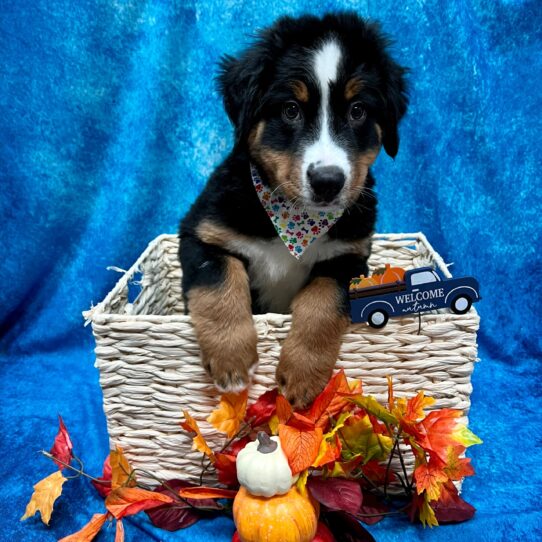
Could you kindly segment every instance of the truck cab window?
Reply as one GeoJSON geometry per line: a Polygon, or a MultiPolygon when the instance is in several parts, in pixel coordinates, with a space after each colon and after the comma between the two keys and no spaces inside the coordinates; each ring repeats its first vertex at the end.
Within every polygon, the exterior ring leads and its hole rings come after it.
{"type": "Polygon", "coordinates": [[[434,282],[439,281],[435,274],[431,271],[425,271],[417,273],[411,275],[411,282],[412,286],[434,282]]]}

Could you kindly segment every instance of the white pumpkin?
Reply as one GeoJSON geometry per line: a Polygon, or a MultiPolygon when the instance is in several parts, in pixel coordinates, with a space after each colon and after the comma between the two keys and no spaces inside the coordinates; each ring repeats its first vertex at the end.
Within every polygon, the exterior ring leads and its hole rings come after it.
{"type": "Polygon", "coordinates": [[[257,496],[270,497],[287,493],[299,477],[293,476],[286,456],[282,450],[278,436],[269,437],[265,432],[259,432],[256,440],[247,444],[244,449],[239,452],[236,459],[237,477],[239,482],[250,494],[257,496]]]}

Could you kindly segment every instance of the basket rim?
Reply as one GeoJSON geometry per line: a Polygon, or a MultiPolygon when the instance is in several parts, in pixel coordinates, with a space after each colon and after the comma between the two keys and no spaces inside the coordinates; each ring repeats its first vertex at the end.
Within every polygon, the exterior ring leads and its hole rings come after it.
{"type": "MultiPolygon", "coordinates": [[[[127,284],[140,270],[140,266],[155,247],[165,240],[176,240],[179,235],[165,233],[159,235],[150,241],[147,246],[130,268],[124,272],[120,278],[102,301],[82,312],[86,326],[90,323],[100,323],[106,320],[122,322],[133,321],[142,321],[159,324],[170,323],[186,323],[191,321],[190,315],[177,314],[173,315],[134,314],[120,314],[106,311],[105,307],[126,288],[127,284]]],[[[373,233],[372,240],[407,241],[422,243],[431,255],[436,265],[446,278],[451,278],[452,274],[448,271],[448,267],[440,255],[431,244],[423,232],[415,232],[413,233],[373,233]]],[[[261,321],[282,325],[291,319],[291,314],[269,313],[253,315],[254,323],[261,321]]],[[[479,317],[474,305],[467,314],[461,316],[470,316],[479,317]]]]}

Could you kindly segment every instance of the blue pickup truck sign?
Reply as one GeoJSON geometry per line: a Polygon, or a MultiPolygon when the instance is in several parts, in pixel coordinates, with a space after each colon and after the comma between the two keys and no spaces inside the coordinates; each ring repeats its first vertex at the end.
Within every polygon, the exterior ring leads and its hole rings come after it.
{"type": "Polygon", "coordinates": [[[472,277],[442,279],[432,267],[424,267],[406,271],[403,281],[367,287],[350,293],[351,313],[352,322],[357,323],[367,322],[373,328],[383,328],[387,323],[389,318],[408,315],[447,307],[457,314],[464,314],[471,308],[472,303],[480,300],[479,287],[478,281],[472,277]]]}

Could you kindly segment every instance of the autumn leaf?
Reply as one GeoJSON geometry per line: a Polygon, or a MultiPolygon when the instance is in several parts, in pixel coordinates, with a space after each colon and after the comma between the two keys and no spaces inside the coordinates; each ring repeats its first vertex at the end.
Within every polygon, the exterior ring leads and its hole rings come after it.
{"type": "Polygon", "coordinates": [[[208,422],[220,432],[226,434],[229,439],[238,433],[241,421],[244,419],[247,405],[248,391],[245,390],[239,394],[227,393],[222,395],[218,408],[213,411],[207,419],[208,422]]]}
{"type": "Polygon", "coordinates": [[[23,515],[21,521],[33,516],[39,511],[40,513],[42,522],[48,525],[50,520],[54,504],[56,500],[62,493],[62,486],[67,479],[62,475],[61,471],[57,471],[43,479],[33,486],[34,491],[23,515]]]}
{"type": "Polygon", "coordinates": [[[410,425],[415,423],[425,417],[425,413],[424,409],[435,404],[435,398],[428,396],[426,397],[423,391],[419,391],[417,395],[407,400],[406,398],[401,398],[397,399],[396,406],[393,410],[393,414],[401,421],[403,425],[410,425]]]}
{"type": "Polygon", "coordinates": [[[224,498],[233,499],[237,494],[237,490],[233,490],[200,486],[190,487],[183,488],[179,491],[179,495],[184,498],[197,500],[204,499],[224,498]]]}
{"type": "Polygon", "coordinates": [[[305,470],[299,474],[298,478],[295,484],[298,491],[301,495],[306,496],[307,493],[306,488],[307,483],[309,474],[310,474],[308,469],[305,470]]]}
{"type": "Polygon", "coordinates": [[[483,441],[463,424],[457,424],[452,434],[453,440],[465,447],[468,447],[477,444],[481,444],[483,441]]]}
{"type": "Polygon", "coordinates": [[[116,531],[115,538],[114,542],[124,542],[124,529],[123,524],[121,519],[118,519],[116,525],[116,531]]]}
{"type": "Polygon", "coordinates": [[[453,409],[441,409],[441,410],[429,412],[428,416],[416,425],[419,435],[416,439],[416,443],[427,452],[433,452],[441,461],[446,462],[448,446],[456,444],[456,441],[451,437],[457,424],[457,418],[461,416],[461,412],[453,409]]]}
{"type": "Polygon", "coordinates": [[[338,462],[340,461],[336,461],[333,466],[329,471],[328,469],[327,475],[331,477],[340,477],[345,478],[349,477],[354,470],[359,467],[359,466],[362,461],[362,457],[358,456],[351,459],[353,460],[338,462]]]}
{"type": "Polygon", "coordinates": [[[186,420],[184,422],[180,422],[181,427],[187,431],[195,434],[193,441],[193,449],[199,451],[214,460],[214,454],[210,447],[207,444],[203,436],[195,419],[184,409],[183,414],[186,420]]]}
{"type": "Polygon", "coordinates": [[[331,510],[344,511],[351,514],[358,513],[362,503],[362,494],[360,484],[356,481],[337,478],[329,478],[325,479],[312,476],[307,484],[311,494],[316,500],[331,510]]]}
{"type": "Polygon", "coordinates": [[[443,472],[442,468],[430,462],[431,463],[419,465],[414,471],[414,478],[416,482],[416,489],[419,495],[426,490],[429,501],[437,500],[440,496],[442,483],[448,481],[448,476],[443,472]]]}
{"type": "Polygon", "coordinates": [[[236,464],[236,456],[224,453],[215,453],[215,467],[217,471],[218,479],[221,484],[228,486],[238,486],[239,484],[237,477],[236,464]]]}
{"type": "Polygon", "coordinates": [[[276,414],[280,424],[284,424],[288,423],[289,419],[293,414],[293,409],[287,399],[282,395],[278,395],[276,399],[276,414]]]}
{"type": "Polygon", "coordinates": [[[318,453],[323,434],[322,429],[318,428],[306,431],[287,425],[279,424],[279,434],[281,446],[288,460],[293,475],[297,474],[306,469],[314,462],[318,453]]]}
{"type": "Polygon", "coordinates": [[[447,459],[446,464],[443,470],[447,475],[450,480],[460,480],[464,477],[474,475],[474,470],[470,462],[470,458],[461,458],[460,456],[465,450],[465,446],[449,446],[447,449],[447,459]]]}
{"type": "Polygon", "coordinates": [[[427,524],[431,527],[438,526],[438,522],[435,513],[428,500],[428,495],[424,493],[420,495],[413,493],[410,508],[410,518],[413,522],[417,517],[425,527],[427,524]]]}
{"type": "Polygon", "coordinates": [[[109,513],[104,513],[102,514],[94,514],[91,520],[79,531],[61,539],[57,542],[91,542],[102,528],[105,522],[110,515],[109,513]]]}
{"type": "Polygon", "coordinates": [[[387,377],[388,395],[388,410],[392,413],[395,406],[395,403],[393,387],[393,382],[392,377],[388,375],[387,377]]]}
{"type": "Polygon", "coordinates": [[[317,457],[311,467],[317,468],[339,459],[341,454],[341,444],[338,435],[335,434],[323,435],[317,457]]]}
{"type": "Polygon", "coordinates": [[[116,519],[120,519],[125,516],[137,514],[138,512],[160,506],[164,504],[173,502],[173,498],[167,495],[134,487],[119,487],[108,495],[105,501],[106,508],[116,519]]]}
{"type": "Polygon", "coordinates": [[[364,396],[358,395],[349,399],[353,402],[353,403],[362,408],[368,413],[373,415],[384,423],[389,424],[397,425],[399,420],[385,408],[372,396],[364,396]]]}
{"type": "Polygon", "coordinates": [[[280,421],[277,415],[275,413],[270,419],[268,423],[269,428],[272,435],[277,435],[278,433],[278,429],[280,422],[280,421]]]}
{"type": "Polygon", "coordinates": [[[121,448],[118,445],[115,450],[110,450],[109,460],[111,468],[111,487],[113,490],[126,485],[133,488],[136,484],[136,480],[132,470],[121,448]]]}
{"type": "Polygon", "coordinates": [[[69,435],[61,416],[59,414],[59,430],[55,438],[53,446],[50,451],[50,453],[53,457],[58,467],[62,470],[67,465],[69,465],[73,457],[73,446],[69,435]]]}
{"type": "Polygon", "coordinates": [[[102,472],[102,477],[90,481],[100,495],[105,498],[112,490],[111,485],[112,471],[110,461],[110,455],[108,455],[104,462],[102,472]]]}
{"type": "Polygon", "coordinates": [[[331,418],[343,411],[348,404],[350,397],[355,396],[361,393],[361,383],[356,381],[349,383],[345,375],[344,370],[341,370],[333,376],[324,389],[316,398],[307,414],[308,418],[314,421],[317,427],[325,428],[331,418]]]}
{"type": "Polygon", "coordinates": [[[350,460],[357,456],[362,456],[365,463],[372,459],[383,460],[387,457],[393,446],[393,439],[385,435],[375,433],[371,422],[368,415],[366,415],[350,424],[345,425],[340,431],[339,434],[343,443],[342,454],[343,459],[350,460]]]}
{"type": "Polygon", "coordinates": [[[276,402],[278,391],[276,388],[266,392],[259,397],[256,402],[251,405],[247,408],[245,419],[246,421],[251,423],[252,427],[257,427],[268,422],[275,413],[276,411],[276,402]]]}
{"type": "Polygon", "coordinates": [[[449,481],[442,485],[441,496],[437,502],[432,503],[432,507],[434,511],[435,516],[439,523],[459,523],[471,519],[475,513],[475,508],[460,497],[457,490],[453,482],[449,481]]]}

